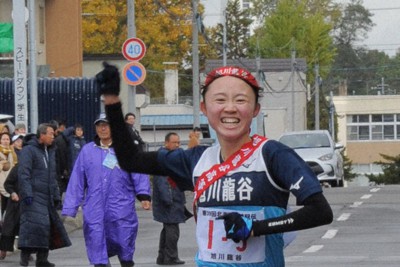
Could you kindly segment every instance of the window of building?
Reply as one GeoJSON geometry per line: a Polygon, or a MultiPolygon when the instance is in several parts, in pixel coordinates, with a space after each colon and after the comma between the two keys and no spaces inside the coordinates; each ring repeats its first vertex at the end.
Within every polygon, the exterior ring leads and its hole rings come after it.
{"type": "Polygon", "coordinates": [[[348,115],[347,120],[347,139],[356,141],[373,140],[400,140],[400,114],[364,114],[360,115],[348,115]]]}
{"type": "Polygon", "coordinates": [[[399,141],[400,139],[400,125],[396,125],[396,131],[397,135],[396,136],[399,141]]]}

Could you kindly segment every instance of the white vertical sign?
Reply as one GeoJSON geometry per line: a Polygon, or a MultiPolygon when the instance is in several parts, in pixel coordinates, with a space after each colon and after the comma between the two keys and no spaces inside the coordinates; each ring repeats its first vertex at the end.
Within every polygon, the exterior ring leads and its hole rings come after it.
{"type": "Polygon", "coordinates": [[[14,86],[15,108],[15,123],[23,123],[28,126],[28,104],[27,97],[28,99],[27,86],[27,74],[26,70],[27,68],[26,64],[27,56],[26,31],[25,24],[25,16],[26,10],[25,5],[25,1],[17,0],[13,0],[13,12],[12,12],[14,32],[13,34],[14,38],[14,86]]]}

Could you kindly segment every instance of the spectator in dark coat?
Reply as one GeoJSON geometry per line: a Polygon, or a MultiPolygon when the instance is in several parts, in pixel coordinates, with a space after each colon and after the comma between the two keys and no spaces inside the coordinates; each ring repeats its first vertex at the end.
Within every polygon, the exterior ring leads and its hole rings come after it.
{"type": "Polygon", "coordinates": [[[134,124],[135,126],[136,117],[134,113],[129,112],[129,113],[126,114],[124,118],[131,136],[133,141],[137,143],[135,144],[140,146],[138,146],[143,152],[145,149],[145,143],[141,137],[139,131],[135,128],[134,124]]]}
{"type": "Polygon", "coordinates": [[[20,266],[28,266],[29,255],[36,252],[36,266],[56,266],[48,261],[49,249],[55,249],[70,246],[71,244],[65,229],[57,212],[56,207],[61,200],[58,187],[56,180],[56,174],[55,151],[52,146],[54,139],[54,130],[51,124],[39,124],[36,136],[31,134],[25,137],[26,142],[22,150],[19,160],[18,177],[21,203],[20,206],[21,215],[18,247],[21,251],[20,266]]]}
{"type": "Polygon", "coordinates": [[[4,217],[4,221],[0,241],[0,259],[5,259],[7,251],[14,251],[14,246],[15,236],[17,236],[19,231],[19,223],[20,219],[19,202],[18,177],[18,165],[15,165],[11,170],[5,181],[4,186],[5,190],[10,194],[10,201],[8,201],[7,206],[6,212],[4,217]]]}
{"type": "MultiPolygon", "coordinates": [[[[53,125],[55,139],[54,140],[56,150],[55,154],[57,177],[57,181],[59,188],[60,195],[60,199],[62,199],[62,194],[65,192],[68,185],[69,177],[71,169],[69,155],[68,140],[66,136],[62,134],[66,127],[65,121],[61,120],[53,120],[49,123],[53,125]]],[[[60,209],[62,207],[57,207],[60,209]]]]}
{"type": "Polygon", "coordinates": [[[80,124],[75,124],[75,126],[73,127],[69,127],[62,133],[67,139],[69,154],[68,160],[70,161],[68,165],[70,166],[71,173],[75,162],[82,148],[86,143],[83,126],[80,124]]]}
{"type": "MultiPolygon", "coordinates": [[[[154,220],[163,223],[163,228],[160,234],[158,257],[157,258],[156,263],[160,265],[170,265],[183,264],[186,263],[178,258],[178,242],[180,234],[179,223],[184,223],[186,218],[185,213],[185,205],[186,201],[184,192],[179,189],[174,181],[170,177],[160,176],[154,176],[153,181],[153,214],[154,220]]],[[[165,145],[161,149],[173,150],[180,147],[180,140],[178,134],[171,132],[166,135],[165,140],[165,145]]]]}

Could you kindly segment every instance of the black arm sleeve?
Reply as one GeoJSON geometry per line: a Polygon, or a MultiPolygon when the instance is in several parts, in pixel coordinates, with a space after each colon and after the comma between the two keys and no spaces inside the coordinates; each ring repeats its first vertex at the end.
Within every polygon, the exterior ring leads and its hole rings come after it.
{"type": "Polygon", "coordinates": [[[253,222],[253,234],[256,236],[300,230],[319,226],[332,223],[333,218],[333,214],[330,206],[322,193],[317,193],[305,199],[303,207],[295,211],[280,217],[253,222]]]}
{"type": "Polygon", "coordinates": [[[148,200],[146,201],[151,201],[151,196],[149,195],[143,194],[139,194],[135,197],[140,201],[144,201],[148,200]]]}
{"type": "Polygon", "coordinates": [[[18,165],[17,165],[13,167],[9,173],[4,183],[4,187],[6,191],[10,194],[14,193],[14,192],[18,194],[19,193],[18,186],[18,165]]]}
{"type": "Polygon", "coordinates": [[[114,104],[105,106],[106,115],[110,123],[111,132],[113,144],[120,167],[129,172],[133,172],[160,175],[167,175],[165,171],[160,166],[158,163],[157,156],[158,152],[142,152],[132,141],[132,137],[124,121],[122,110],[122,106],[120,102],[114,104]]]}

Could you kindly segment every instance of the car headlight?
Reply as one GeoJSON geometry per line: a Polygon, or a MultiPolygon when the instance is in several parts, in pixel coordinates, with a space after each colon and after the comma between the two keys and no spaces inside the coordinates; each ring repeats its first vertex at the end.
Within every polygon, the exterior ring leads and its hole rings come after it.
{"type": "Polygon", "coordinates": [[[333,153],[329,153],[324,155],[320,157],[319,156],[319,160],[324,161],[331,160],[333,157],[333,153]]]}

